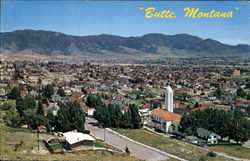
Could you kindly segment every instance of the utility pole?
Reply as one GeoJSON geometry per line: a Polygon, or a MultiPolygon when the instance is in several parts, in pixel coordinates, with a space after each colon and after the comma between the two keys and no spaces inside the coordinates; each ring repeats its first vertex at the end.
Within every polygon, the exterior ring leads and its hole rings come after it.
{"type": "Polygon", "coordinates": [[[104,143],[105,141],[105,125],[104,127],[104,143]]]}
{"type": "Polygon", "coordinates": [[[38,151],[39,149],[39,130],[37,134],[38,142],[38,151]]]}

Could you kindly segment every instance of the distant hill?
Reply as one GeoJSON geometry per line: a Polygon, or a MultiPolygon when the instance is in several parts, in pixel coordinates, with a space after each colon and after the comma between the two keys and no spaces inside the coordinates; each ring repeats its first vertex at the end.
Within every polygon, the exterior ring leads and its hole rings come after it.
{"type": "Polygon", "coordinates": [[[36,30],[16,30],[18,31],[0,33],[1,43],[1,50],[2,52],[6,51],[16,53],[26,51],[31,51],[40,54],[49,56],[55,54],[65,55],[80,54],[127,54],[131,55],[135,54],[147,54],[147,53],[160,55],[181,56],[227,56],[236,55],[241,56],[250,54],[250,46],[241,44],[235,46],[224,44],[212,39],[203,39],[199,37],[186,34],[168,35],[151,33],[138,37],[123,37],[105,34],[92,36],[74,36],[56,32],[36,30]]]}

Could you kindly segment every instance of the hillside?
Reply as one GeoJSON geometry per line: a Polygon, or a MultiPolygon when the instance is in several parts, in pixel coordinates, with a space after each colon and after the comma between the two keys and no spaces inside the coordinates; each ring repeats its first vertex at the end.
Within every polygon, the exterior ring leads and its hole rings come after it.
{"type": "MultiPolygon", "coordinates": [[[[119,153],[104,151],[94,151],[74,153],[54,154],[50,154],[40,139],[40,151],[37,150],[37,134],[27,129],[13,128],[6,126],[1,123],[0,128],[1,143],[0,152],[1,153],[0,160],[83,160],[90,161],[101,160],[105,161],[106,160],[110,161],[113,160],[130,161],[134,161],[139,160],[134,157],[119,153]],[[19,142],[24,142],[17,149],[16,145],[21,143],[19,142]]],[[[40,134],[40,138],[49,138],[54,136],[47,134],[40,134]]]]}
{"type": "Polygon", "coordinates": [[[84,54],[93,55],[105,54],[126,55],[141,55],[150,54],[168,56],[178,56],[176,57],[185,56],[229,56],[236,55],[240,56],[245,55],[249,55],[250,51],[250,46],[241,44],[235,46],[224,44],[212,39],[204,39],[194,36],[186,34],[168,35],[159,34],[153,33],[138,37],[123,37],[105,34],[93,36],[74,36],[56,32],[36,30],[16,30],[18,31],[0,33],[1,43],[1,53],[7,52],[18,53],[27,51],[48,56],[56,54],[67,56],[74,55],[86,55],[84,54]]]}

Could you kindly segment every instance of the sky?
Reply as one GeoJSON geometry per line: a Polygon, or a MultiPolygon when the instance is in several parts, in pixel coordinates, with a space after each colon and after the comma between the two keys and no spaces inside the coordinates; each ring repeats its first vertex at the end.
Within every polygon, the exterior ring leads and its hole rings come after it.
{"type": "Polygon", "coordinates": [[[250,2],[244,1],[226,1],[222,2],[202,1],[144,1],[63,1],[40,1],[36,0],[22,1],[5,1],[1,1],[1,32],[6,32],[25,29],[42,30],[46,30],[60,32],[67,34],[81,36],[89,35],[108,34],[123,36],[141,36],[148,33],[160,33],[170,35],[184,33],[206,38],[210,38],[229,44],[250,44],[250,2]],[[214,10],[223,12],[234,11],[234,18],[198,18],[194,19],[190,18],[184,18],[184,13],[183,9],[187,7],[200,8],[200,11],[209,11],[214,10]],[[145,12],[138,8],[146,8],[148,7],[155,7],[157,11],[168,10],[174,11],[177,18],[170,19],[164,18],[145,18],[145,12]]]}

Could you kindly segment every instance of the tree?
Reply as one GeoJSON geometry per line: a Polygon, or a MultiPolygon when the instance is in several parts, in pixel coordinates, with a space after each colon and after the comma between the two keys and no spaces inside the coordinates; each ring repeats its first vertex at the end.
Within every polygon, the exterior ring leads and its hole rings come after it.
{"type": "Polygon", "coordinates": [[[29,94],[28,94],[23,98],[19,97],[18,99],[17,97],[16,104],[16,108],[21,117],[24,116],[24,111],[28,109],[35,109],[36,107],[36,102],[34,96],[33,96],[29,94]]]}
{"type": "Polygon", "coordinates": [[[37,114],[42,115],[44,115],[44,111],[42,102],[40,100],[38,103],[37,114]]]}
{"type": "Polygon", "coordinates": [[[95,108],[102,105],[103,103],[101,100],[101,99],[100,95],[88,95],[86,102],[86,105],[90,107],[95,107],[95,108]]]}
{"type": "Polygon", "coordinates": [[[237,92],[237,96],[244,98],[246,95],[246,94],[242,88],[238,88],[240,89],[237,89],[236,94],[237,92]]]}
{"type": "Polygon", "coordinates": [[[130,104],[129,106],[129,110],[131,114],[131,119],[132,127],[133,129],[137,129],[140,128],[141,124],[141,119],[139,114],[138,107],[134,104],[130,104]]]}
{"type": "Polygon", "coordinates": [[[16,105],[14,100],[8,100],[4,101],[5,102],[1,105],[1,109],[5,110],[16,109],[16,105]]]}
{"type": "Polygon", "coordinates": [[[250,117],[250,105],[248,105],[246,109],[246,114],[247,112],[248,117],[250,117]]]}
{"type": "Polygon", "coordinates": [[[247,100],[250,100],[250,93],[248,93],[247,96],[247,100]]]}
{"type": "Polygon", "coordinates": [[[19,88],[15,87],[11,90],[11,92],[7,94],[8,98],[14,100],[15,100],[21,96],[21,92],[20,92],[19,88]]]}
{"type": "Polygon", "coordinates": [[[218,134],[223,138],[228,137],[228,142],[231,139],[235,140],[238,144],[239,142],[243,143],[248,140],[249,140],[250,136],[250,121],[244,118],[244,115],[237,107],[234,112],[215,109],[208,109],[204,111],[193,111],[188,114],[184,114],[182,118],[181,117],[180,127],[180,131],[189,135],[195,135],[196,133],[197,128],[201,127],[208,130],[212,131],[218,134]]]}
{"type": "Polygon", "coordinates": [[[133,104],[129,105],[129,109],[122,114],[120,108],[112,104],[110,104],[107,106],[103,104],[103,105],[97,107],[93,115],[96,120],[105,127],[111,127],[120,128],[118,127],[127,128],[140,128],[141,124],[141,119],[138,111],[138,107],[137,106],[133,104]]]}
{"type": "Polygon", "coordinates": [[[216,98],[220,99],[222,95],[222,92],[220,88],[218,88],[216,89],[214,94],[216,98]]]}
{"type": "Polygon", "coordinates": [[[125,152],[129,154],[130,152],[128,147],[126,145],[125,152]]]}
{"type": "Polygon", "coordinates": [[[80,106],[78,102],[68,102],[70,103],[62,104],[61,103],[60,108],[57,115],[55,123],[56,125],[56,130],[64,132],[72,130],[83,131],[84,131],[85,115],[80,106]]]}
{"type": "MultiPolygon", "coordinates": [[[[46,117],[46,120],[50,126],[50,127],[54,127],[55,125],[56,117],[54,115],[52,110],[48,110],[46,117]]],[[[49,128],[48,130],[50,130],[49,128]]]]}
{"type": "Polygon", "coordinates": [[[247,82],[246,84],[246,88],[250,89],[250,82],[247,82]]]}
{"type": "Polygon", "coordinates": [[[32,91],[33,89],[33,87],[29,85],[26,85],[26,88],[28,92],[32,91]]]}
{"type": "Polygon", "coordinates": [[[20,127],[21,123],[21,119],[19,114],[18,113],[15,109],[11,109],[7,111],[3,119],[4,119],[5,122],[7,126],[16,127],[14,128],[20,127]]]}
{"type": "Polygon", "coordinates": [[[122,119],[122,128],[132,128],[132,122],[131,119],[132,121],[131,116],[131,112],[132,111],[128,110],[124,112],[122,119]]]}
{"type": "Polygon", "coordinates": [[[54,90],[53,85],[49,84],[45,86],[43,90],[43,92],[44,96],[50,99],[54,93],[54,90]]]}
{"type": "Polygon", "coordinates": [[[65,96],[65,92],[64,90],[65,89],[59,88],[57,92],[59,96],[64,97],[65,96]]]}
{"type": "Polygon", "coordinates": [[[194,106],[194,108],[200,107],[200,106],[198,102],[196,102],[194,106]]]}
{"type": "Polygon", "coordinates": [[[39,78],[37,82],[37,84],[41,84],[42,82],[43,81],[39,78]]]}
{"type": "Polygon", "coordinates": [[[114,110],[114,122],[111,122],[115,125],[113,126],[119,128],[121,126],[122,118],[122,113],[119,107],[115,107],[114,110]]]}
{"type": "Polygon", "coordinates": [[[244,113],[238,108],[236,108],[233,114],[233,119],[231,132],[229,136],[229,137],[237,142],[237,145],[239,142],[243,143],[250,139],[250,121],[245,118],[244,117],[244,113]]]}
{"type": "Polygon", "coordinates": [[[84,94],[87,94],[88,93],[86,89],[83,87],[81,89],[84,94]]]}
{"type": "Polygon", "coordinates": [[[30,128],[35,129],[37,129],[38,126],[43,125],[47,127],[49,126],[49,125],[46,120],[45,117],[46,116],[40,115],[35,113],[33,109],[29,109],[25,111],[24,120],[25,124],[27,124],[30,128]]]}

